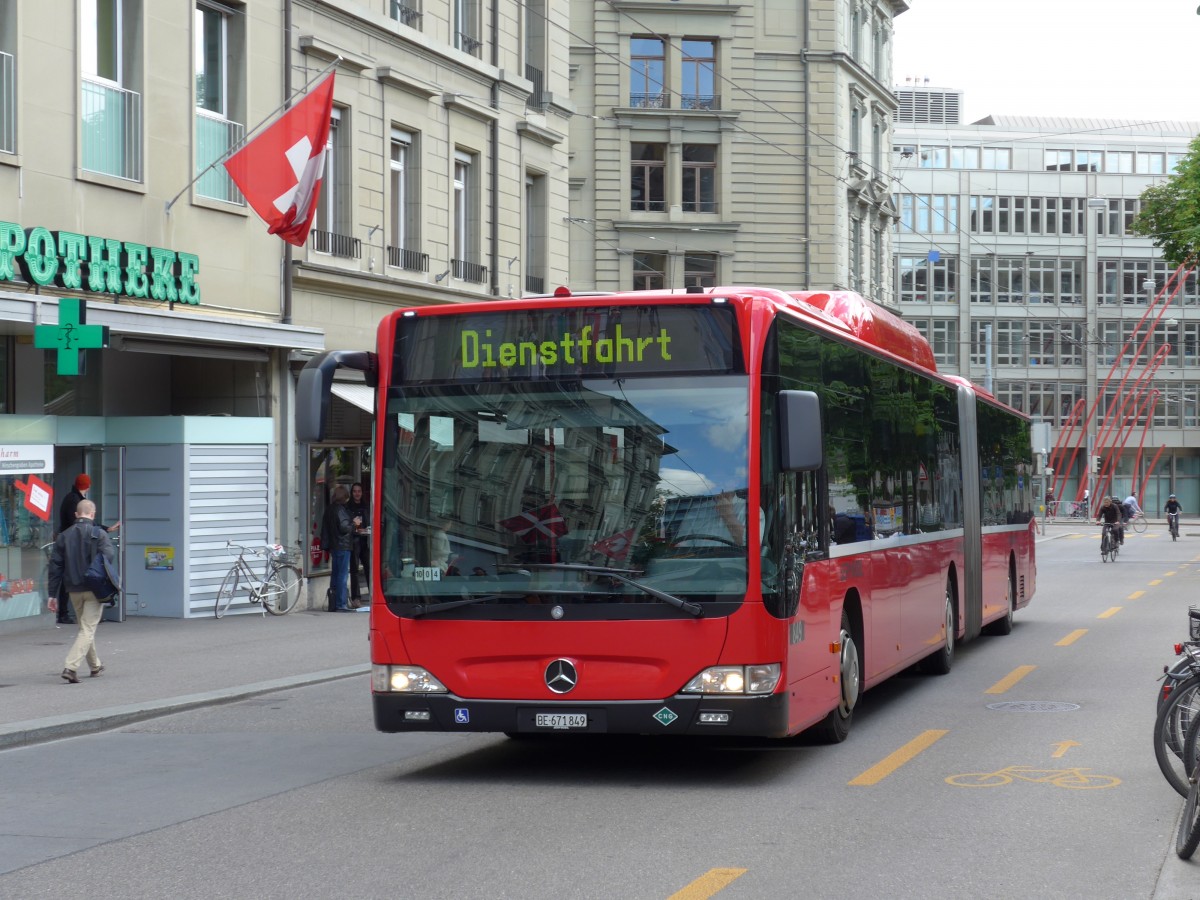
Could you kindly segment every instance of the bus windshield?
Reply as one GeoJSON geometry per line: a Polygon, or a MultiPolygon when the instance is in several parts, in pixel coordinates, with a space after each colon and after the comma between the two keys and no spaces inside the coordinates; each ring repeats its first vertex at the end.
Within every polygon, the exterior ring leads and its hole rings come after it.
{"type": "Polygon", "coordinates": [[[745,375],[680,376],[423,384],[390,387],[386,401],[379,548],[383,596],[397,614],[463,618],[510,619],[557,617],[596,619],[661,618],[731,612],[744,597],[747,584],[748,379],[745,375]]]}

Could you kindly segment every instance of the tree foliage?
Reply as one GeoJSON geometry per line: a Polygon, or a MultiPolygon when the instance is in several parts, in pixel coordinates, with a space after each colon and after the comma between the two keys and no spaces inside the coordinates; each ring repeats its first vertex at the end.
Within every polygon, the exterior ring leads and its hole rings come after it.
{"type": "Polygon", "coordinates": [[[1160,249],[1166,262],[1175,267],[1188,263],[1193,265],[1200,256],[1200,136],[1192,140],[1189,150],[1177,166],[1176,172],[1165,180],[1148,188],[1141,196],[1141,209],[1128,229],[1136,234],[1151,238],[1154,245],[1160,249]]]}

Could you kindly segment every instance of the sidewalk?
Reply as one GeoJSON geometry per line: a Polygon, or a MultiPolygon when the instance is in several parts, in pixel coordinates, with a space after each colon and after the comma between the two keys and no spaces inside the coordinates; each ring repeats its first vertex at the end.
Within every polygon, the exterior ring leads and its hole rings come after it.
{"type": "Polygon", "coordinates": [[[51,615],[46,626],[0,636],[0,749],[112,728],[175,711],[234,700],[264,692],[366,673],[369,667],[368,632],[369,615],[365,610],[353,615],[298,610],[285,617],[246,615],[188,620],[134,617],[122,623],[102,622],[97,631],[97,648],[106,672],[101,677],[90,679],[86,665],[80,670],[80,684],[71,685],[60,679],[64,658],[75,637],[77,626],[56,626],[51,615]]]}

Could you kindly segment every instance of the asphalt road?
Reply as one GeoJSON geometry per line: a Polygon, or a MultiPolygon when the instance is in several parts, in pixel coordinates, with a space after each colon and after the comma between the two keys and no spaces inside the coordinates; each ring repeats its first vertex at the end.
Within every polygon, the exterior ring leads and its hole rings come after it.
{"type": "Polygon", "coordinates": [[[1200,582],[1200,533],[1173,544],[1161,534],[1131,536],[1117,564],[1101,564],[1094,529],[1040,543],[1038,594],[1010,635],[966,644],[948,677],[904,675],[868,693],[845,744],[819,747],[802,742],[575,738],[530,742],[485,735],[383,735],[373,732],[364,676],[157,719],[121,730],[0,752],[0,897],[363,898],[863,898],[1179,898],[1200,896],[1200,868],[1173,855],[1174,825],[1182,802],[1158,773],[1150,743],[1157,675],[1186,631],[1186,609],[1200,582]]]}

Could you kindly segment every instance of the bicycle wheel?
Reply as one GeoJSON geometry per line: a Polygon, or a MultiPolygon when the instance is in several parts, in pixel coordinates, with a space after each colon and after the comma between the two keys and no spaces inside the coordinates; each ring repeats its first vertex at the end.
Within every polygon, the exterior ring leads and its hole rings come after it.
{"type": "Polygon", "coordinates": [[[1200,675],[1192,675],[1175,686],[1166,700],[1159,707],[1154,727],[1154,751],[1159,767],[1169,784],[1182,796],[1187,796],[1189,787],[1188,780],[1183,761],[1185,741],[1188,727],[1200,711],[1200,675]]]}
{"type": "Polygon", "coordinates": [[[215,618],[222,618],[228,609],[239,586],[239,573],[236,565],[227,573],[218,590],[214,610],[215,618]]]}
{"type": "Polygon", "coordinates": [[[970,787],[990,787],[1007,785],[1013,782],[1012,777],[1000,772],[991,773],[966,773],[945,777],[944,782],[955,786],[970,787]]]}
{"type": "Polygon", "coordinates": [[[1197,757],[1200,750],[1198,739],[1200,732],[1200,717],[1195,717],[1189,726],[1185,741],[1183,758],[1190,777],[1189,788],[1185,805],[1178,826],[1176,840],[1176,853],[1182,859],[1189,860],[1200,844],[1200,786],[1197,782],[1197,757]]]}
{"type": "Polygon", "coordinates": [[[1135,533],[1145,533],[1148,527],[1148,523],[1145,516],[1138,515],[1132,519],[1129,524],[1135,533]]]}
{"type": "Polygon", "coordinates": [[[285,615],[295,608],[300,595],[302,572],[297,566],[284,564],[278,566],[273,570],[271,579],[263,586],[262,599],[265,609],[271,614],[279,616],[285,615]]]}

